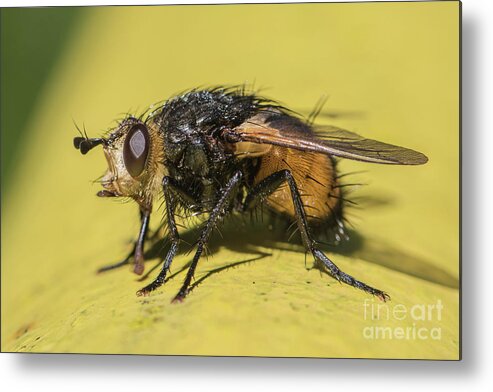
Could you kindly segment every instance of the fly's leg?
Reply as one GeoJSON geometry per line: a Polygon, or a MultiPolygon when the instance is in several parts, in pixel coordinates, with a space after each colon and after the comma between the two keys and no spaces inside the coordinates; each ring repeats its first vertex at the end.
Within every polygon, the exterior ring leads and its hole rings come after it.
{"type": "Polygon", "coordinates": [[[139,275],[143,274],[144,268],[144,255],[143,249],[145,240],[148,232],[149,226],[150,214],[150,210],[145,210],[141,209],[140,212],[141,225],[138,237],[134,244],[133,248],[125,258],[121,261],[117,263],[105,266],[99,268],[97,272],[100,273],[121,267],[129,263],[133,255],[135,261],[134,272],[139,275]]]}
{"type": "Polygon", "coordinates": [[[224,214],[231,200],[231,197],[235,188],[241,180],[242,176],[241,172],[236,172],[221,191],[221,196],[215,207],[213,209],[201,233],[197,243],[197,249],[186,276],[184,283],[172,302],[182,302],[188,293],[188,289],[194,274],[197,265],[204,248],[208,241],[213,229],[224,214]]]}
{"type": "Polygon", "coordinates": [[[257,184],[246,197],[243,209],[245,211],[254,207],[258,202],[262,201],[280,187],[284,182],[288,183],[293,201],[297,223],[305,248],[310,251],[315,259],[323,263],[333,277],[339,281],[364,291],[377,297],[383,301],[390,300],[389,295],[382,291],[369,286],[342,271],[319,249],[315,240],[313,240],[308,224],[305,211],[297,185],[290,171],[288,170],[281,170],[270,175],[257,184]]]}
{"type": "Polygon", "coordinates": [[[152,291],[160,287],[164,282],[168,271],[174,258],[178,251],[180,239],[175,220],[176,201],[173,195],[177,193],[179,194],[183,192],[175,183],[171,177],[167,176],[163,178],[163,189],[166,205],[166,215],[169,231],[169,239],[171,243],[170,247],[164,259],[163,266],[160,272],[154,281],[137,292],[137,296],[147,295],[152,291]]]}
{"type": "Polygon", "coordinates": [[[144,272],[144,242],[148,232],[149,227],[150,213],[149,209],[141,212],[142,223],[141,227],[137,241],[135,245],[134,261],[135,263],[133,272],[140,275],[144,272]]]}

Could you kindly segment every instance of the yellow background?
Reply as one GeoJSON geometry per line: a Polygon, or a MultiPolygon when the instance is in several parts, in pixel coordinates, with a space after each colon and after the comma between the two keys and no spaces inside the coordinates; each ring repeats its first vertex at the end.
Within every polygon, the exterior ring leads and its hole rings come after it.
{"type": "MultiPolygon", "coordinates": [[[[459,4],[455,2],[427,2],[423,3],[387,3],[134,7],[91,8],[39,99],[28,125],[31,131],[16,165],[15,179],[8,193],[2,194],[2,351],[346,357],[458,359],[459,353],[459,68],[459,4]],[[304,264],[303,250],[280,240],[283,233],[233,224],[226,225],[212,241],[213,256],[200,262],[195,279],[205,278],[181,306],[169,304],[184,278],[183,268],[190,258],[186,244],[172,266],[172,280],[148,298],[137,298],[134,293],[156,275],[157,269],[142,283],[126,268],[96,276],[96,268],[125,256],[138,229],[137,207],[94,197],[99,185],[91,182],[105,170],[103,154],[98,149],[83,157],[71,145],[76,132],[72,120],[85,126],[91,136],[98,136],[126,112],[139,113],[151,105],[189,87],[252,82],[265,94],[306,115],[323,93],[329,96],[325,110],[348,114],[334,119],[319,117],[320,122],[334,124],[373,138],[423,151],[431,160],[422,167],[393,167],[345,161],[340,165],[342,171],[367,171],[348,180],[370,184],[354,192],[362,208],[350,210],[349,217],[357,230],[351,244],[327,252],[343,270],[393,296],[389,306],[443,303],[442,319],[430,322],[364,319],[364,300],[378,304],[365,294],[339,283],[304,264]],[[441,340],[368,340],[362,335],[365,326],[413,327],[441,327],[441,340]],[[236,267],[213,272],[234,263],[236,267]]],[[[159,261],[157,257],[147,262],[147,271],[159,261]]],[[[162,218],[156,213],[154,225],[162,218]]]]}

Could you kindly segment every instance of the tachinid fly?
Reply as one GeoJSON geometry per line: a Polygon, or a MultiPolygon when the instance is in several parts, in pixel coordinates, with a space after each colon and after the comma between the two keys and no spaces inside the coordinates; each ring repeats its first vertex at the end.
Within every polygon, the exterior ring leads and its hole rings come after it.
{"type": "Polygon", "coordinates": [[[317,228],[331,226],[343,233],[344,200],[336,169],[336,157],[381,164],[418,165],[427,163],[427,157],[420,152],[362,137],[354,133],[332,126],[316,126],[276,103],[240,88],[221,88],[193,90],[170,99],[156,109],[139,118],[127,117],[105,138],[89,138],[84,135],[74,138],[74,146],[84,154],[96,146],[101,144],[109,167],[102,181],[103,189],[97,195],[103,197],[126,197],[136,201],[140,207],[141,227],[132,252],[121,262],[101,269],[107,270],[130,262],[133,256],[135,273],[142,274],[144,270],[143,246],[148,232],[150,215],[155,201],[161,194],[164,198],[170,245],[164,257],[162,269],[154,281],[138,291],[137,295],[146,295],[162,285],[180,244],[180,237],[175,220],[175,213],[179,207],[193,214],[206,213],[207,217],[196,244],[196,250],[183,284],[173,301],[181,301],[187,295],[196,267],[213,230],[227,215],[235,213],[248,213],[263,203],[272,213],[296,221],[305,249],[336,279],[373,295],[384,301],[390,298],[385,292],[368,285],[343,272],[320,250],[314,235],[317,228]]]}

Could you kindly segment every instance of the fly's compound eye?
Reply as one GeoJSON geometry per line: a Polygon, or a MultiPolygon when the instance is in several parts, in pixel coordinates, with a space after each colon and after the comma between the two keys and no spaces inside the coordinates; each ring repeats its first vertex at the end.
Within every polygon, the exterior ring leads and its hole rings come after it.
{"type": "Polygon", "coordinates": [[[125,140],[123,152],[124,164],[129,174],[133,177],[138,177],[143,172],[149,153],[150,138],[146,126],[142,124],[138,124],[133,126],[128,133],[125,140]]]}

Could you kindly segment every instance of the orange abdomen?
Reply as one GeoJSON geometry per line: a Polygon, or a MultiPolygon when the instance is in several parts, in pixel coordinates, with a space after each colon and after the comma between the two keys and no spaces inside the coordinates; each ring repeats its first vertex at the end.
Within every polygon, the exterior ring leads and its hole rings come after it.
{"type": "MultiPolygon", "coordinates": [[[[322,154],[306,152],[273,146],[269,153],[261,157],[259,169],[254,180],[255,185],[268,176],[278,171],[288,169],[294,178],[301,196],[308,220],[313,225],[321,225],[328,221],[340,207],[341,199],[341,192],[338,186],[335,164],[330,157],[322,154]]],[[[281,187],[269,196],[266,200],[267,205],[275,212],[295,218],[295,212],[288,183],[284,183],[281,187]]]]}

